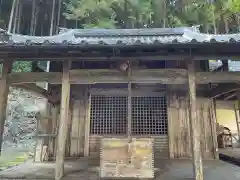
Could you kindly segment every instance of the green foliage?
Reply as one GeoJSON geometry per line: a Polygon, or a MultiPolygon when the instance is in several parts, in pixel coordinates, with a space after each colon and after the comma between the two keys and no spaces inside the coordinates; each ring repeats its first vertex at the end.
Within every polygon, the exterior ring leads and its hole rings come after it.
{"type": "Polygon", "coordinates": [[[63,14],[69,19],[82,20],[84,23],[84,27],[87,28],[91,28],[95,27],[102,28],[114,28],[115,23],[114,18],[115,20],[114,12],[111,8],[110,6],[116,1],[114,0],[110,0],[106,1],[100,0],[70,0],[66,5],[67,12],[63,14]]]}
{"type": "MultiPolygon", "coordinates": [[[[31,72],[32,66],[31,62],[29,61],[15,61],[13,64],[12,71],[15,72],[31,72]]],[[[2,70],[2,64],[0,64],[0,73],[2,70]]]]}
{"type": "Polygon", "coordinates": [[[202,0],[129,0],[65,0],[65,4],[66,10],[64,14],[67,19],[78,20],[82,23],[84,28],[130,28],[153,27],[173,27],[184,26],[201,25],[201,28],[207,33],[218,32],[225,33],[239,25],[239,19],[236,21],[236,13],[240,13],[240,0],[216,0],[214,1],[202,0]]]}
{"type": "Polygon", "coordinates": [[[30,72],[32,68],[31,61],[16,61],[13,63],[13,67],[12,71],[15,72],[30,72]]]}
{"type": "Polygon", "coordinates": [[[240,11],[240,0],[228,0],[226,3],[226,4],[231,12],[236,13],[238,13],[239,15],[240,11]]]}

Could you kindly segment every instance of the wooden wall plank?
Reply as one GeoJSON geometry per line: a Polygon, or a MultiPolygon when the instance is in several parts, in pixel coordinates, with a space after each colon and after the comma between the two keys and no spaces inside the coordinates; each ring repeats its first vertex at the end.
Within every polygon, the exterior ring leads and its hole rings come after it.
{"type": "Polygon", "coordinates": [[[72,100],[71,102],[71,106],[69,108],[68,118],[67,129],[67,133],[66,146],[65,153],[65,157],[70,157],[71,140],[71,134],[72,128],[71,130],[72,126],[72,110],[73,112],[72,107],[72,100]]]}
{"type": "Polygon", "coordinates": [[[211,127],[211,132],[213,136],[212,135],[213,147],[213,151],[214,159],[219,159],[218,148],[217,135],[217,131],[216,133],[217,129],[216,126],[217,122],[216,115],[216,107],[213,99],[211,99],[210,111],[209,112],[211,119],[211,123],[210,121],[211,127]]]}
{"type": "MultiPolygon", "coordinates": [[[[170,92],[168,97],[169,101],[168,108],[168,117],[169,139],[169,152],[170,158],[191,158],[192,156],[190,140],[190,129],[188,107],[188,100],[187,96],[178,96],[174,93],[170,92]]],[[[211,100],[207,98],[197,98],[197,116],[201,126],[201,151],[204,159],[213,159],[217,157],[214,154],[214,144],[213,140],[216,139],[216,134],[212,137],[213,132],[212,131],[212,124],[214,120],[209,116],[211,108],[211,100]]],[[[214,111],[214,109],[211,110],[214,111]]]]}
{"type": "Polygon", "coordinates": [[[79,123],[80,116],[79,114],[80,110],[80,100],[73,100],[72,117],[72,125],[71,138],[71,142],[70,155],[71,157],[78,156],[78,140],[79,142],[78,138],[72,138],[74,137],[78,137],[79,126],[80,122],[79,123]]]}
{"type": "MultiPolygon", "coordinates": [[[[52,106],[51,110],[52,118],[52,134],[57,134],[58,129],[57,128],[57,124],[59,117],[59,109],[60,111],[59,105],[54,105],[56,106],[52,106]]],[[[50,159],[48,160],[55,160],[56,150],[56,138],[51,138],[49,144],[49,157],[50,159]]]]}
{"type": "Polygon", "coordinates": [[[84,146],[85,130],[85,125],[87,118],[91,119],[90,118],[90,115],[89,117],[87,116],[88,114],[86,113],[91,113],[87,111],[89,107],[88,100],[89,102],[88,97],[89,99],[88,94],[88,92],[86,88],[85,87],[83,94],[83,98],[80,102],[80,122],[79,126],[78,135],[80,137],[78,145],[78,149],[79,153],[83,155],[84,153],[84,146]]]}

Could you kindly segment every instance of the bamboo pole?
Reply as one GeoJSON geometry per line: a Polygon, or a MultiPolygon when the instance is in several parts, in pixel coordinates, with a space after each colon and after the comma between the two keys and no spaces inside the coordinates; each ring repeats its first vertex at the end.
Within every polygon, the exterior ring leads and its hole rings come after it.
{"type": "Polygon", "coordinates": [[[0,82],[0,154],[1,156],[2,145],[3,139],[4,127],[6,119],[6,112],[7,104],[9,89],[9,85],[7,81],[7,74],[10,73],[10,72],[12,68],[12,61],[5,60],[4,62],[3,60],[2,74],[0,82]]]}
{"type": "Polygon", "coordinates": [[[55,172],[55,180],[59,180],[63,177],[64,171],[64,160],[65,154],[66,144],[68,129],[69,111],[70,97],[70,85],[69,80],[70,78],[69,73],[71,61],[64,61],[63,64],[62,84],[61,104],[60,117],[59,127],[58,131],[57,144],[56,163],[55,172]]]}
{"type": "Polygon", "coordinates": [[[203,171],[202,162],[201,147],[200,140],[201,136],[200,131],[200,124],[198,120],[197,119],[197,113],[196,94],[196,86],[195,77],[194,62],[195,61],[191,60],[188,65],[188,75],[189,95],[189,104],[190,124],[191,140],[192,150],[192,154],[193,170],[194,180],[203,180],[203,171]]]}

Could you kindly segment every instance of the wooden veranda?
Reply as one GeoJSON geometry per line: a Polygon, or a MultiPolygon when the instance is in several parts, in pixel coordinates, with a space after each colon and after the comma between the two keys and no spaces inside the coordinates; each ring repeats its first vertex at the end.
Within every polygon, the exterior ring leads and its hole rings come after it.
{"type": "MultiPolygon", "coordinates": [[[[112,84],[116,83],[123,84],[164,84],[170,86],[184,87],[171,90],[179,94],[184,94],[187,90],[189,99],[188,109],[190,120],[190,134],[194,180],[203,180],[203,175],[201,145],[200,123],[197,119],[197,96],[211,98],[230,89],[238,89],[240,80],[240,72],[216,71],[210,72],[206,62],[211,59],[235,59],[240,57],[240,35],[213,35],[197,33],[195,28],[172,28],[167,29],[136,29],[114,30],[65,30],[58,35],[54,36],[44,37],[22,36],[1,31],[0,44],[0,58],[3,64],[0,86],[0,134],[2,139],[4,125],[6,117],[6,109],[9,86],[15,86],[24,88],[38,93],[47,98],[50,103],[56,106],[60,106],[60,114],[59,125],[57,136],[55,179],[58,180],[62,178],[64,174],[64,161],[66,146],[66,141],[69,131],[68,127],[69,123],[68,119],[71,96],[71,85],[90,85],[104,83],[112,84]],[[11,72],[12,63],[16,60],[39,61],[45,60],[50,61],[50,72],[11,72]],[[93,69],[83,68],[78,68],[79,64],[86,61],[91,62],[102,61],[117,64],[112,68],[93,69]],[[137,65],[132,65],[139,61],[145,62],[164,61],[166,67],[156,69],[142,68],[137,65]],[[37,82],[47,82],[52,86],[47,90],[43,89],[34,84],[37,82]],[[128,65],[126,72],[118,68],[119,63],[128,65]],[[214,89],[211,85],[217,86],[214,89]],[[57,88],[59,84],[62,88],[57,88]]],[[[214,158],[218,158],[217,142],[216,137],[216,121],[211,121],[212,140],[214,158]]],[[[84,156],[89,156],[89,131],[90,121],[85,121],[84,152],[84,156]]],[[[169,148],[169,158],[174,158],[174,139],[170,137],[174,133],[170,126],[175,121],[168,122],[169,148]]],[[[127,121],[132,121],[129,115],[127,121]]]]}

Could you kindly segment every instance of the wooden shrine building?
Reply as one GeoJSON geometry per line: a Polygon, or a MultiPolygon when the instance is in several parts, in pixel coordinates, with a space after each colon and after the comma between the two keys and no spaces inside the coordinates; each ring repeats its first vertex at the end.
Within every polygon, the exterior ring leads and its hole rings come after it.
{"type": "Polygon", "coordinates": [[[4,124],[6,117],[6,105],[9,86],[14,86],[24,88],[40,94],[47,98],[51,108],[47,117],[51,117],[45,132],[37,135],[44,138],[44,144],[47,148],[48,160],[56,160],[56,168],[55,179],[59,180],[63,175],[64,157],[99,156],[100,141],[101,137],[118,137],[130,135],[134,137],[154,137],[154,158],[192,158],[193,164],[194,180],[203,180],[202,159],[218,159],[218,152],[216,130],[215,104],[213,97],[218,94],[239,88],[240,72],[229,72],[223,66],[222,71],[209,71],[208,60],[226,60],[240,57],[240,35],[236,34],[222,35],[201,34],[196,27],[145,29],[62,29],[58,35],[46,37],[25,36],[16,34],[10,34],[2,29],[0,33],[0,58],[3,64],[0,85],[0,132],[2,138],[4,124]],[[32,72],[11,72],[12,62],[16,60],[33,61],[33,67],[32,72]],[[38,61],[50,61],[49,73],[37,68],[38,61]],[[49,83],[47,91],[35,84],[39,82],[45,82],[49,83]]]}

